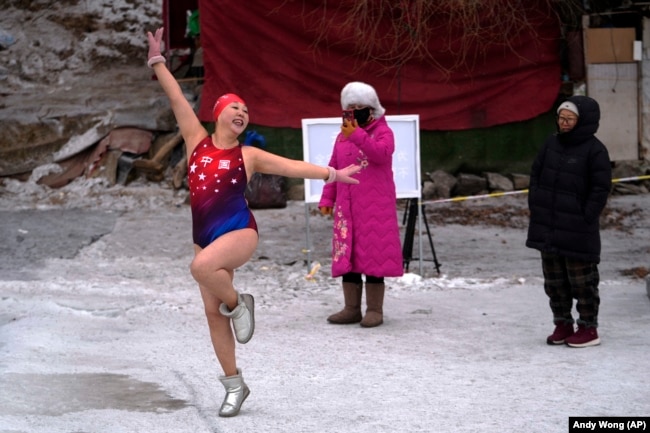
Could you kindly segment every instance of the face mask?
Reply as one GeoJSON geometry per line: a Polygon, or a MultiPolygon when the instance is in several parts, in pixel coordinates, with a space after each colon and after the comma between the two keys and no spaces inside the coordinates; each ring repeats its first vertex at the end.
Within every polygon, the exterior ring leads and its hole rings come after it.
{"type": "Polygon", "coordinates": [[[362,109],[356,110],[354,110],[354,117],[357,121],[359,125],[363,125],[367,123],[367,122],[370,117],[370,107],[367,107],[362,109]]]}

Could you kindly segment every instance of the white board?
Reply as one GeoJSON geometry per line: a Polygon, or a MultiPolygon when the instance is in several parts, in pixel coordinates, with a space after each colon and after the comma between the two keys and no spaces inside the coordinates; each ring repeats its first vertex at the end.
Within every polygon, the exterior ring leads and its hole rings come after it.
{"type": "MultiPolygon", "coordinates": [[[[386,117],[387,123],[393,131],[395,139],[395,151],[393,155],[393,172],[396,188],[397,198],[421,198],[420,163],[420,140],[419,115],[394,115],[386,117]]],[[[304,160],[317,165],[326,166],[329,162],[333,149],[336,137],[340,131],[341,118],[329,118],[302,119],[303,147],[304,160]]],[[[318,203],[325,183],[321,180],[305,179],[305,203],[318,203]]]]}

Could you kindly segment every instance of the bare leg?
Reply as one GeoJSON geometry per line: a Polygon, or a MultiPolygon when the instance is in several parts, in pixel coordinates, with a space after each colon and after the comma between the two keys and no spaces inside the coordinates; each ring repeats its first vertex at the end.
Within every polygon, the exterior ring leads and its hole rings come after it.
{"type": "Polygon", "coordinates": [[[225,375],[230,376],[237,374],[237,368],[235,352],[235,339],[231,327],[230,319],[224,316],[219,313],[219,306],[222,302],[205,288],[199,285],[204,305],[209,328],[211,341],[216,355],[225,375]]]}
{"type": "Polygon", "coordinates": [[[233,279],[233,271],[247,262],[254,252],[258,242],[257,233],[251,229],[242,229],[225,234],[214,241],[204,249],[195,245],[195,257],[190,266],[192,275],[199,285],[207,290],[232,309],[237,305],[237,296],[232,283],[233,279]]]}
{"type": "Polygon", "coordinates": [[[258,240],[257,233],[249,228],[224,234],[204,249],[195,245],[195,257],[191,265],[191,273],[199,285],[204,305],[214,351],[226,376],[231,376],[237,374],[237,370],[235,354],[235,341],[229,318],[225,317],[219,313],[219,305],[224,301],[231,309],[237,305],[237,294],[233,286],[234,270],[247,262],[255,250],[258,240]]]}

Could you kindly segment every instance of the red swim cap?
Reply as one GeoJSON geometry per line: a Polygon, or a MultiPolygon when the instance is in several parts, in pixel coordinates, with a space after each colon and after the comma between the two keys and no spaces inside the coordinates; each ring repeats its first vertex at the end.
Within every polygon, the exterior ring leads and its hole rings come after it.
{"type": "Polygon", "coordinates": [[[214,105],[213,110],[213,117],[216,122],[223,109],[232,103],[237,102],[242,103],[240,104],[246,105],[244,101],[237,95],[232,93],[228,93],[221,96],[217,99],[214,105]]]}

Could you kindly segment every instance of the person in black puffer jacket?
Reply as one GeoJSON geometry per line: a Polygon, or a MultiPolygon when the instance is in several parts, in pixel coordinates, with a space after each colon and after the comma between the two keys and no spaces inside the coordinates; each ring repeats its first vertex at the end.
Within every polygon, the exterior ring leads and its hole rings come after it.
{"type": "Polygon", "coordinates": [[[594,135],[599,128],[600,112],[599,105],[594,99],[584,96],[573,96],[559,106],[557,120],[558,132],[547,138],[532,165],[528,201],[530,217],[526,246],[541,251],[544,286],[553,316],[555,330],[547,339],[548,344],[566,344],[572,347],[585,347],[601,344],[597,331],[600,299],[598,289],[599,279],[598,266],[601,250],[599,217],[607,202],[611,187],[611,164],[606,146],[594,135]],[[577,301],[576,308],[579,315],[576,333],[572,314],[573,298],[577,301]]]}

